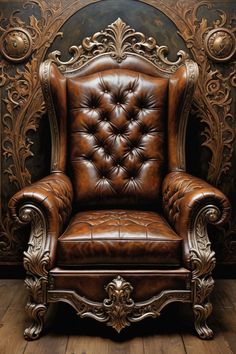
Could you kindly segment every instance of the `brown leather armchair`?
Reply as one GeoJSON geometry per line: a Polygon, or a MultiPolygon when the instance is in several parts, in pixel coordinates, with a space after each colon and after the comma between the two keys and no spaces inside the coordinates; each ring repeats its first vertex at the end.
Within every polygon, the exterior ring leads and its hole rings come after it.
{"type": "Polygon", "coordinates": [[[185,168],[185,135],[187,118],[198,74],[197,65],[180,50],[177,62],[170,62],[166,56],[166,47],[158,47],[155,40],[135,31],[118,19],[103,31],[85,39],[79,47],[72,47],[73,57],[67,62],[60,61],[60,53],[54,51],[41,66],[40,74],[51,127],[52,145],[52,162],[50,175],[16,193],[8,203],[12,217],[22,224],[31,222],[31,233],[27,250],[24,255],[24,266],[27,272],[26,284],[29,291],[29,299],[26,309],[33,322],[25,331],[25,339],[37,339],[43,330],[43,319],[50,302],[64,301],[73,306],[81,317],[89,317],[105,323],[119,331],[126,326],[150,316],[158,317],[163,307],[174,301],[187,302],[192,305],[197,333],[204,339],[212,338],[212,332],[205,322],[213,309],[208,299],[214,284],[211,274],[216,262],[207,233],[207,224],[221,225],[227,218],[230,208],[227,198],[218,190],[207,183],[186,173],[185,168]]]}

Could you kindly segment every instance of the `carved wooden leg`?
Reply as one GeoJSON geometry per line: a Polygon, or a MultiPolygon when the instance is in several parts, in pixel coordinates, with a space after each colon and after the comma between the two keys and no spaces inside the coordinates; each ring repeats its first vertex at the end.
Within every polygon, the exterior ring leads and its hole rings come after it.
{"type": "Polygon", "coordinates": [[[213,277],[209,276],[206,278],[200,279],[196,279],[196,291],[195,302],[193,305],[193,309],[195,321],[194,320],[195,328],[200,338],[205,339],[211,339],[213,336],[213,332],[208,326],[206,322],[212,311],[212,305],[209,300],[209,295],[212,291],[214,286],[214,282],[213,277]]]}
{"type": "Polygon", "coordinates": [[[205,339],[211,339],[213,336],[213,332],[208,326],[206,322],[207,318],[208,318],[212,311],[212,304],[209,302],[208,302],[203,305],[194,305],[193,308],[195,319],[195,328],[200,338],[205,339]]]}
{"type": "Polygon", "coordinates": [[[29,292],[29,298],[25,309],[27,314],[31,320],[31,323],[29,327],[25,329],[24,334],[25,339],[30,340],[34,340],[40,337],[43,328],[44,322],[44,318],[46,314],[48,306],[44,301],[45,296],[44,295],[44,289],[45,279],[44,277],[38,278],[33,275],[28,275],[25,281],[26,286],[29,292]]]}
{"type": "Polygon", "coordinates": [[[25,329],[24,334],[25,339],[30,340],[34,340],[36,339],[40,336],[43,329],[44,319],[44,317],[47,311],[47,306],[43,304],[40,304],[28,302],[26,306],[26,310],[27,314],[31,319],[32,321],[30,325],[30,326],[25,329]]]}

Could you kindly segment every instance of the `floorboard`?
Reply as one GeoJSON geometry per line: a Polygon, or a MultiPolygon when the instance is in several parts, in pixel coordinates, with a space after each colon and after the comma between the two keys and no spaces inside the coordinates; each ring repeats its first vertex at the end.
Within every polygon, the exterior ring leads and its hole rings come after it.
{"type": "Polygon", "coordinates": [[[27,293],[22,280],[5,279],[0,281],[0,354],[157,354],[161,353],[168,354],[236,354],[236,280],[217,280],[215,289],[212,299],[214,310],[213,315],[210,320],[210,324],[214,331],[215,335],[214,339],[210,341],[202,341],[195,336],[193,325],[192,311],[188,304],[172,304],[166,308],[160,318],[154,320],[150,319],[143,321],[126,328],[118,336],[112,328],[92,320],[86,319],[81,320],[76,315],[74,310],[68,304],[56,304],[51,306],[47,316],[44,334],[38,341],[26,342],[23,337],[23,333],[27,320],[24,309],[27,293]]]}

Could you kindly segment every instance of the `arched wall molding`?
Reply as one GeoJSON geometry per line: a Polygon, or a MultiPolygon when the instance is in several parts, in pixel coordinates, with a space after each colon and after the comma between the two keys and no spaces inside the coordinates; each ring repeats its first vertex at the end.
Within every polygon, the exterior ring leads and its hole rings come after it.
{"type": "MultiPolygon", "coordinates": [[[[3,132],[1,144],[1,152],[8,164],[3,172],[13,186],[14,191],[31,183],[31,174],[27,167],[27,160],[33,156],[32,147],[33,142],[28,137],[29,131],[37,131],[40,119],[45,112],[45,108],[38,78],[38,69],[40,64],[45,58],[48,49],[58,35],[63,24],[67,21],[77,12],[90,5],[107,0],[88,0],[66,1],[66,4],[60,1],[44,1],[35,0],[31,3],[38,7],[42,17],[30,16],[28,22],[22,20],[20,10],[12,13],[5,28],[0,26],[1,39],[7,30],[21,27],[30,34],[32,41],[31,55],[23,60],[23,64],[16,65],[3,55],[3,65],[0,71],[0,88],[5,90],[1,100],[3,116],[2,120],[3,132]],[[10,74],[9,67],[15,71],[14,75],[10,74]]],[[[199,81],[195,95],[194,116],[203,123],[203,145],[209,150],[210,154],[206,179],[213,184],[222,187],[224,183],[224,176],[231,167],[231,162],[233,150],[233,142],[235,138],[234,121],[231,104],[232,100],[232,87],[236,87],[236,73],[235,62],[231,60],[228,64],[229,70],[224,74],[211,57],[207,56],[206,37],[213,30],[226,28],[229,32],[234,34],[235,29],[231,25],[231,19],[221,10],[214,9],[219,15],[217,19],[210,24],[204,17],[199,21],[197,17],[198,9],[204,6],[208,12],[212,10],[213,2],[209,0],[197,2],[192,0],[187,1],[137,0],[139,2],[151,6],[160,11],[173,22],[195,61],[199,64],[200,72],[199,81]],[[213,97],[218,93],[217,100],[213,97]]],[[[0,254],[15,254],[13,250],[17,248],[14,227],[10,222],[6,213],[1,216],[1,223],[0,244],[3,244],[3,252],[0,248],[0,254]]],[[[233,233],[234,223],[229,232],[233,233]]]]}

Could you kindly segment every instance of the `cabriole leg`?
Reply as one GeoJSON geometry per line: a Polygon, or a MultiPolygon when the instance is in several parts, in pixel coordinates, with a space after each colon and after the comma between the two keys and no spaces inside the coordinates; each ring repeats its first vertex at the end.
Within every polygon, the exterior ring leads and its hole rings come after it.
{"type": "Polygon", "coordinates": [[[31,321],[30,326],[25,329],[24,334],[25,339],[30,340],[34,340],[40,337],[43,329],[44,323],[44,318],[46,314],[48,307],[44,300],[45,296],[45,278],[38,278],[34,276],[29,275],[25,281],[26,286],[29,292],[29,298],[27,304],[25,308],[27,314],[31,321]]]}
{"type": "Polygon", "coordinates": [[[194,322],[195,328],[200,338],[205,339],[211,339],[213,336],[213,331],[209,328],[207,324],[207,320],[210,315],[212,311],[212,305],[210,301],[209,300],[209,295],[211,292],[214,286],[214,282],[211,276],[206,279],[208,280],[202,279],[197,279],[196,282],[196,290],[195,303],[193,304],[194,322]]]}
{"type": "Polygon", "coordinates": [[[26,306],[26,310],[27,314],[31,319],[31,323],[29,327],[26,328],[24,332],[24,336],[26,340],[34,340],[40,337],[41,333],[42,333],[44,321],[44,317],[46,314],[47,310],[47,306],[43,304],[40,304],[28,302],[26,306]]]}

